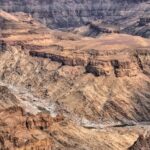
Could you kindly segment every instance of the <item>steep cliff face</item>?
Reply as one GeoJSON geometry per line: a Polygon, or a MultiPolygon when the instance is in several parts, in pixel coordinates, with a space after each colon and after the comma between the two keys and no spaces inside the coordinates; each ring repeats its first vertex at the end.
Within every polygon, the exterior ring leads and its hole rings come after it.
{"type": "Polygon", "coordinates": [[[145,37],[150,38],[150,29],[149,31],[150,27],[150,12],[149,14],[142,17],[136,22],[133,24],[129,26],[122,30],[125,32],[130,33],[128,34],[133,34],[145,37]]]}
{"type": "Polygon", "coordinates": [[[1,61],[0,62],[0,76],[1,80],[9,85],[13,85],[18,89],[26,88],[30,95],[30,99],[25,100],[37,108],[41,107],[51,112],[51,106],[55,106],[53,108],[55,113],[61,112],[65,113],[68,118],[74,118],[75,121],[78,118],[77,122],[81,124],[85,119],[99,123],[111,125],[116,124],[123,124],[127,121],[128,122],[137,121],[135,122],[150,121],[149,110],[149,67],[150,63],[149,54],[149,50],[150,44],[149,40],[139,37],[122,34],[118,34],[104,35],[98,38],[89,38],[77,36],[73,34],[49,30],[33,20],[24,15],[20,14],[22,17],[16,14],[11,17],[5,14],[1,18],[5,19],[5,29],[2,30],[1,47],[2,50],[0,54],[1,61]],[[19,29],[14,28],[21,24],[19,29]],[[14,21],[14,17],[18,19],[18,21],[14,21]],[[29,21],[22,21],[23,18],[29,21]]]}
{"type": "Polygon", "coordinates": [[[99,149],[100,146],[102,150],[125,150],[132,145],[137,139],[140,133],[147,131],[150,131],[145,128],[136,127],[130,128],[133,130],[129,130],[126,128],[122,129],[118,128],[109,128],[102,130],[98,129],[91,132],[91,129],[81,127],[61,117],[52,118],[48,113],[44,113],[35,115],[25,112],[23,108],[14,106],[16,107],[12,107],[5,109],[0,109],[0,149],[3,150],[60,150],[58,149],[65,150],[67,149],[72,150],[80,150],[99,149]]]}
{"type": "Polygon", "coordinates": [[[53,144],[52,140],[49,135],[44,132],[43,130],[48,128],[52,125],[53,121],[54,120],[47,115],[40,115],[34,116],[30,114],[25,113],[25,111],[20,107],[12,107],[5,110],[1,110],[0,113],[1,120],[0,121],[0,146],[1,150],[7,150],[5,149],[12,150],[21,150],[25,149],[27,150],[34,149],[32,150],[37,149],[41,150],[43,149],[47,150],[51,150],[53,144]]]}
{"type": "Polygon", "coordinates": [[[73,33],[54,30],[49,29],[40,23],[34,20],[31,16],[24,13],[7,13],[0,10],[0,27],[1,31],[0,40],[0,149],[5,150],[32,150],[48,150],[52,149],[57,150],[87,150],[91,149],[112,150],[126,150],[133,145],[144,132],[150,132],[149,128],[150,114],[149,92],[150,86],[150,40],[145,38],[123,34],[112,33],[103,35],[95,38],[81,36],[73,33]]]}
{"type": "Polygon", "coordinates": [[[0,0],[0,8],[5,10],[8,11],[14,12],[19,11],[30,13],[36,18],[47,24],[48,26],[53,27],[61,27],[59,28],[66,27],[79,26],[86,22],[99,19],[102,19],[108,22],[111,22],[119,24],[123,26],[126,26],[131,24],[141,17],[145,14],[149,12],[149,0],[123,0],[125,1],[117,0],[68,0],[70,1],[62,0],[29,0],[31,1],[25,0],[19,0],[15,1],[7,0],[0,0]]]}

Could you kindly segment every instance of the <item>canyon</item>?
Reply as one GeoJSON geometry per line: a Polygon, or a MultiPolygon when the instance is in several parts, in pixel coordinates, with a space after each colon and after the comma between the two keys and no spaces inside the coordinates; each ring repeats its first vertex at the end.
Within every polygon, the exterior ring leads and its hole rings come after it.
{"type": "Polygon", "coordinates": [[[68,0],[70,1],[62,0],[25,0],[0,0],[0,8],[6,11],[13,12],[25,12],[33,15],[33,17],[42,22],[51,28],[64,28],[66,29],[72,27],[76,28],[85,24],[89,22],[92,22],[97,20],[101,20],[111,25],[119,26],[122,32],[129,33],[134,35],[138,35],[146,37],[150,37],[150,30],[149,32],[150,24],[150,5],[149,0],[107,0],[68,0]]]}
{"type": "MultiPolygon", "coordinates": [[[[25,13],[26,4],[31,5],[27,12],[33,9],[45,10],[48,1],[37,1],[37,4],[33,1],[1,1],[0,7],[12,13],[0,10],[0,149],[3,150],[97,150],[135,150],[149,149],[150,117],[150,56],[150,40],[148,36],[140,36],[130,35],[123,31],[106,25],[110,20],[106,17],[106,23],[102,22],[96,22],[90,18],[91,23],[85,24],[80,22],[74,22],[77,26],[72,29],[58,30],[57,27],[62,24],[63,17],[58,17],[57,12],[60,8],[55,12],[57,18],[56,22],[51,18],[52,23],[48,24],[48,19],[46,23],[49,27],[37,20],[41,19],[32,13],[33,17],[29,14],[25,13]],[[95,25],[100,31],[93,35],[93,27],[95,31],[95,25]],[[79,32],[88,27],[85,33],[79,32]],[[92,28],[92,34],[88,34],[92,28]],[[21,2],[25,4],[20,7],[21,2]],[[15,10],[20,11],[25,12],[15,12],[15,10]],[[77,25],[81,23],[82,27],[77,25]],[[38,7],[40,2],[41,8],[38,7]],[[10,2],[10,5],[5,6],[10,2]]],[[[68,3],[72,6],[72,1],[62,1],[57,5],[58,1],[51,1],[52,6],[50,5],[53,9],[58,7],[67,8],[62,5],[68,3]]],[[[148,1],[137,1],[135,3],[144,6],[142,9],[148,10],[149,6],[148,1]]],[[[135,1],[126,1],[126,5],[134,10],[135,1]]],[[[90,1],[73,1],[81,5],[88,5],[90,1]]],[[[120,6],[123,2],[119,1],[117,7],[123,10],[120,6]]],[[[92,7],[97,7],[97,0],[92,7]]],[[[103,3],[104,8],[110,6],[103,3]]],[[[62,11],[59,15],[64,15],[62,11]]],[[[84,14],[85,10],[80,13],[84,14]]],[[[123,29],[127,30],[128,26],[123,29]]],[[[126,16],[119,16],[122,18],[126,16]]]]}

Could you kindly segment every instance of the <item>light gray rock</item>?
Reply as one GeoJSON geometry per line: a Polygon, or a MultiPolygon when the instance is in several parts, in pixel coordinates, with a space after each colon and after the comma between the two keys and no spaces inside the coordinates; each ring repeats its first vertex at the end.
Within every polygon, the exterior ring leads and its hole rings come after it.
{"type": "Polygon", "coordinates": [[[119,23],[121,25],[126,25],[130,24],[140,17],[141,17],[150,10],[150,5],[149,0],[123,0],[125,1],[119,0],[41,0],[8,0],[0,0],[0,8],[4,9],[5,10],[14,12],[19,11],[23,11],[29,13],[30,13],[36,18],[37,18],[51,27],[67,27],[78,26],[90,20],[90,21],[98,19],[103,19],[109,22],[119,23]]]}

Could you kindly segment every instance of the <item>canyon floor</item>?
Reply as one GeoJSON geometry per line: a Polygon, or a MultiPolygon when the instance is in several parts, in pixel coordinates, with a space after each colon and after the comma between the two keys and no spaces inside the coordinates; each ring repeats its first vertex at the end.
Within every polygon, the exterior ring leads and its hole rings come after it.
{"type": "Polygon", "coordinates": [[[0,10],[0,149],[3,150],[150,150],[150,39],[118,32],[110,33],[106,31],[98,36],[86,36],[80,32],[82,28],[78,28],[75,30],[66,31],[52,30],[34,19],[30,15],[23,13],[10,13],[0,10]]]}

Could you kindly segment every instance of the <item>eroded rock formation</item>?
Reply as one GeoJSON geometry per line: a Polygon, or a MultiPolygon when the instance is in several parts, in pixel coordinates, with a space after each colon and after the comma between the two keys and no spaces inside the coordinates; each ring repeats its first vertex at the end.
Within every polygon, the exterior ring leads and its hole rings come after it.
{"type": "Polygon", "coordinates": [[[89,37],[84,37],[74,33],[54,30],[50,30],[40,23],[36,21],[29,15],[22,13],[11,14],[1,11],[0,14],[1,25],[0,50],[0,128],[0,148],[11,150],[16,149],[20,150],[25,149],[34,149],[47,150],[51,149],[74,150],[86,149],[119,150],[126,150],[133,145],[140,135],[149,131],[149,124],[150,118],[149,111],[150,105],[149,100],[150,78],[149,80],[150,70],[150,43],[149,39],[123,34],[112,33],[103,35],[95,38],[89,37]]]}
{"type": "MultiPolygon", "coordinates": [[[[133,34],[140,35],[145,37],[149,37],[149,33],[148,28],[150,26],[143,25],[142,29],[135,25],[136,22],[139,22],[140,18],[142,18],[146,15],[149,16],[150,12],[150,7],[149,0],[123,0],[125,1],[117,0],[68,0],[70,1],[62,0],[42,0],[44,1],[38,0],[29,0],[31,1],[26,0],[22,1],[22,0],[15,1],[9,0],[0,0],[0,8],[10,12],[24,12],[32,14],[33,17],[41,21],[49,26],[49,27],[54,28],[62,28],[77,27],[82,25],[85,24],[90,21],[91,22],[97,20],[102,20],[107,22],[111,25],[112,24],[116,24],[122,27],[121,28],[121,29],[128,28],[128,30],[123,30],[128,33],[133,34]]],[[[143,23],[145,22],[144,20],[143,23]]],[[[108,31],[107,29],[106,32],[108,31]]]]}
{"type": "Polygon", "coordinates": [[[95,131],[91,132],[91,130],[76,125],[69,121],[65,121],[63,117],[59,116],[54,118],[50,117],[48,113],[42,114],[33,115],[24,111],[21,107],[11,107],[4,110],[0,110],[0,149],[3,150],[25,150],[23,149],[30,150],[49,150],[56,149],[54,150],[61,149],[63,150],[68,149],[72,150],[78,149],[76,150],[87,149],[99,149],[100,146],[102,150],[106,149],[111,150],[125,150],[134,143],[135,140],[137,140],[139,132],[142,133],[145,129],[140,128],[136,129],[136,128],[131,131],[127,129],[111,129],[95,131]],[[112,141],[105,140],[109,138],[112,141]]]}
{"type": "Polygon", "coordinates": [[[150,136],[148,135],[144,135],[146,136],[141,135],[133,145],[133,146],[130,147],[129,150],[146,150],[150,149],[150,136]]]}
{"type": "Polygon", "coordinates": [[[42,130],[49,128],[53,122],[53,119],[51,118],[47,115],[40,115],[35,116],[25,113],[23,109],[19,107],[13,107],[5,110],[1,110],[0,115],[0,146],[1,150],[7,150],[5,149],[12,150],[20,150],[24,149],[28,150],[32,149],[34,150],[38,149],[40,150],[44,149],[47,150],[51,150],[52,148],[53,143],[52,140],[49,135],[45,132],[42,130]]]}

